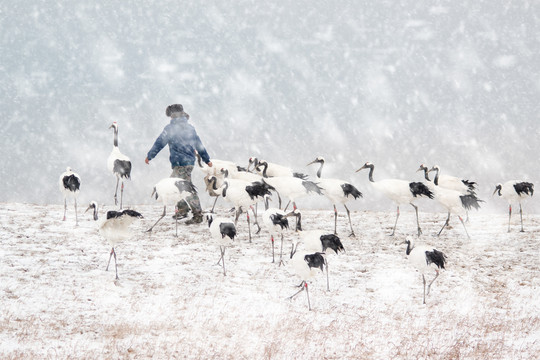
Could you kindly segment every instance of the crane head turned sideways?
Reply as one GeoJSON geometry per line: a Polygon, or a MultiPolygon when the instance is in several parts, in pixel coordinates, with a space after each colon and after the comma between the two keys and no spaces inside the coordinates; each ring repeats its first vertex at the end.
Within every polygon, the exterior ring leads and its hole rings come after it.
{"type": "Polygon", "coordinates": [[[98,205],[96,201],[91,201],[88,207],[85,212],[85,214],[88,210],[93,209],[93,218],[94,220],[98,220],[98,205]]]}
{"type": "Polygon", "coordinates": [[[116,121],[115,121],[110,125],[109,129],[112,128],[116,131],[118,130],[118,125],[116,121]]]}
{"type": "Polygon", "coordinates": [[[325,160],[322,156],[318,156],[316,159],[307,164],[308,165],[314,164],[317,163],[324,163],[325,161],[325,160]]]}
{"type": "Polygon", "coordinates": [[[370,162],[366,162],[362,167],[355,171],[358,172],[364,169],[368,168],[372,168],[375,166],[370,162]]]}
{"type": "Polygon", "coordinates": [[[497,184],[493,193],[492,196],[496,194],[497,192],[499,196],[501,196],[502,184],[498,183],[500,184],[497,184]]]}
{"type": "Polygon", "coordinates": [[[434,165],[428,172],[436,171],[440,171],[440,167],[438,165],[434,165]]]}

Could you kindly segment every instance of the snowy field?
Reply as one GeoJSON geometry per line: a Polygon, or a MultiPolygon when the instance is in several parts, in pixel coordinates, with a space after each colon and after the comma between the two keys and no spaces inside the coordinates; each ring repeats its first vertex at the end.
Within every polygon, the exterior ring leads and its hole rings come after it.
{"type": "MultiPolygon", "coordinates": [[[[539,245],[540,215],[524,214],[526,233],[519,233],[519,215],[513,218],[512,233],[507,233],[507,214],[471,213],[468,229],[472,239],[468,241],[460,223],[452,216],[451,225],[438,239],[435,235],[447,216],[443,213],[420,212],[420,219],[424,233],[418,241],[434,245],[448,256],[447,268],[434,283],[426,305],[422,305],[422,281],[405,256],[405,237],[416,233],[414,213],[404,206],[395,237],[389,237],[395,214],[391,205],[387,212],[354,211],[352,216],[357,238],[348,238],[348,224],[344,212],[340,215],[337,229],[347,252],[329,257],[331,290],[326,292],[326,278],[322,273],[309,284],[312,312],[308,310],[305,292],[290,300],[300,280],[295,277],[288,264],[280,267],[271,262],[270,242],[265,229],[248,243],[245,217],[240,218],[238,239],[226,254],[227,277],[217,263],[219,250],[210,237],[207,226],[188,227],[180,225],[178,238],[174,236],[174,223],[169,214],[151,234],[143,232],[157,219],[162,210],[159,204],[135,206],[146,217],[132,226],[132,239],[117,246],[120,281],[115,281],[114,270],[105,271],[110,247],[98,233],[90,212],[80,215],[80,226],[75,227],[72,207],[68,211],[68,220],[61,222],[63,206],[2,203],[0,207],[1,230],[0,265],[0,357],[4,359],[35,358],[165,358],[314,359],[318,358],[403,359],[534,359],[540,354],[539,245]]],[[[303,214],[303,228],[333,230],[333,213],[329,210],[305,210],[303,214]]],[[[285,250],[290,250],[291,238],[299,235],[291,232],[286,235],[285,250]]],[[[221,202],[220,215],[232,217],[221,202]]],[[[81,214],[88,204],[81,204],[79,209],[81,214]]]]}

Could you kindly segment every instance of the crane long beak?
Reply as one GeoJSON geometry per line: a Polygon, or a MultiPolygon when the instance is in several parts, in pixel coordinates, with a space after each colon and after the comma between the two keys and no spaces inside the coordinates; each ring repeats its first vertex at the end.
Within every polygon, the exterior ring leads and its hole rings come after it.
{"type": "Polygon", "coordinates": [[[314,161],[312,161],[305,166],[308,166],[317,162],[315,159],[314,161]]]}
{"type": "Polygon", "coordinates": [[[364,166],[363,166],[357,170],[355,171],[358,172],[366,168],[365,164],[364,166]]]}

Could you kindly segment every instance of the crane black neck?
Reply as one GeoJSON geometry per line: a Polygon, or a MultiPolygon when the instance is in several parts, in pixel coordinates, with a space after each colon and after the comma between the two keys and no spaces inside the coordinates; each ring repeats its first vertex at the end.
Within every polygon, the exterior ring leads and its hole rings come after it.
{"type": "Polygon", "coordinates": [[[368,177],[369,177],[369,181],[374,182],[375,182],[373,178],[374,166],[375,165],[371,164],[366,166],[371,169],[370,170],[368,177]]]}
{"type": "Polygon", "coordinates": [[[414,247],[414,245],[411,245],[411,241],[407,240],[406,242],[407,244],[406,255],[410,255],[411,252],[414,247]]]}
{"type": "Polygon", "coordinates": [[[265,161],[263,162],[259,162],[257,166],[261,166],[262,164],[263,168],[263,172],[262,173],[264,178],[267,178],[268,177],[267,174],[268,163],[265,161]]]}
{"type": "Polygon", "coordinates": [[[226,197],[226,195],[229,185],[228,181],[227,180],[224,184],[224,186],[222,192],[222,196],[225,197],[226,197]]]}
{"type": "Polygon", "coordinates": [[[424,175],[426,181],[431,182],[431,179],[429,178],[428,169],[427,167],[423,167],[424,175]]]}
{"type": "Polygon", "coordinates": [[[320,166],[317,172],[317,177],[320,178],[321,178],[322,174],[322,170],[324,165],[324,161],[321,161],[320,164],[320,166]]]}
{"type": "Polygon", "coordinates": [[[116,127],[113,128],[114,134],[114,146],[117,147],[118,147],[118,131],[116,127]]]}
{"type": "Polygon", "coordinates": [[[436,173],[434,180],[434,184],[437,186],[438,186],[439,174],[439,169],[435,169],[436,173]]]}

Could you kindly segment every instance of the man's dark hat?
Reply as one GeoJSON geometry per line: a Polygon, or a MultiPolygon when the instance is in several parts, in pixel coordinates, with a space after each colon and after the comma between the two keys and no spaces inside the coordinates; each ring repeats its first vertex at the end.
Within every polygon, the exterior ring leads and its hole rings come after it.
{"type": "Polygon", "coordinates": [[[173,113],[182,112],[183,112],[183,106],[180,104],[172,104],[174,105],[169,105],[166,110],[166,116],[170,117],[173,113]]]}

